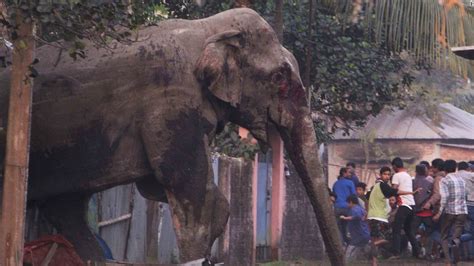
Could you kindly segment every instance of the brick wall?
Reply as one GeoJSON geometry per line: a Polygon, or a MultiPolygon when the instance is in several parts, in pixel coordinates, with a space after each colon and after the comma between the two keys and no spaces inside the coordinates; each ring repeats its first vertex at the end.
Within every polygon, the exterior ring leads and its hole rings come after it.
{"type": "Polygon", "coordinates": [[[337,140],[328,144],[328,183],[331,188],[338,176],[340,167],[345,166],[347,162],[352,161],[356,163],[358,176],[366,183],[370,185],[375,181],[376,175],[381,166],[390,165],[390,160],[398,156],[404,159],[409,170],[414,170],[414,167],[419,161],[424,160],[430,161],[441,156],[440,151],[439,141],[433,140],[380,140],[375,142],[371,147],[372,152],[369,157],[368,171],[365,171],[365,153],[360,141],[356,140],[337,140]],[[382,152],[387,155],[386,158],[376,154],[382,152]],[[363,177],[367,177],[366,181],[363,177]]]}
{"type": "Polygon", "coordinates": [[[441,158],[448,159],[452,159],[458,161],[467,161],[474,160],[474,146],[468,147],[458,147],[452,146],[440,145],[440,150],[441,158]]]}

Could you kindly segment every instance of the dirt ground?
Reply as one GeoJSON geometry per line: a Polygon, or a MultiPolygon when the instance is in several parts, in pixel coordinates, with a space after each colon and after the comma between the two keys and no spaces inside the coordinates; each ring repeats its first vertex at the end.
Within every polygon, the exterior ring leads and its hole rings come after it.
{"type": "MultiPolygon", "coordinates": [[[[378,265],[388,265],[411,266],[428,266],[426,265],[435,266],[445,266],[442,260],[434,262],[431,261],[421,260],[401,259],[399,260],[379,260],[378,265]]],[[[265,263],[257,265],[261,266],[329,266],[330,264],[328,260],[320,261],[307,261],[302,260],[298,261],[285,262],[283,261],[265,263]]],[[[347,265],[350,266],[371,266],[370,262],[368,260],[364,261],[349,261],[347,265]]],[[[474,261],[464,261],[466,262],[461,262],[456,265],[458,266],[474,266],[474,261]]]]}

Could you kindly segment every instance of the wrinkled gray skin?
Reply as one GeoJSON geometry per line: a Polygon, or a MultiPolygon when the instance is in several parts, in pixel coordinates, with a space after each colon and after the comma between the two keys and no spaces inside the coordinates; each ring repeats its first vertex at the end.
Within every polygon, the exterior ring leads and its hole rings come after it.
{"type": "MultiPolygon", "coordinates": [[[[59,52],[52,47],[44,46],[38,49],[40,76],[35,80],[31,146],[30,173],[28,199],[43,202],[49,216],[79,249],[80,255],[86,258],[101,259],[101,254],[92,250],[84,250],[83,246],[93,246],[86,227],[70,225],[84,217],[84,202],[90,194],[121,184],[135,182],[143,196],[150,199],[166,201],[170,204],[182,261],[188,261],[207,255],[213,242],[223,231],[229,215],[227,201],[213,182],[208,144],[229,120],[250,130],[262,146],[266,146],[268,129],[274,128],[279,132],[310,198],[331,260],[334,265],[344,265],[342,249],[330,203],[325,181],[321,178],[315,134],[307,105],[306,93],[299,76],[298,64],[292,54],[282,47],[271,27],[256,13],[249,9],[234,9],[202,20],[169,20],[141,31],[139,41],[129,45],[112,43],[113,51],[89,48],[86,59],[75,62],[66,55],[62,55],[58,65],[54,66],[59,52]]],[[[0,122],[6,127],[8,70],[0,76],[0,122]]]]}

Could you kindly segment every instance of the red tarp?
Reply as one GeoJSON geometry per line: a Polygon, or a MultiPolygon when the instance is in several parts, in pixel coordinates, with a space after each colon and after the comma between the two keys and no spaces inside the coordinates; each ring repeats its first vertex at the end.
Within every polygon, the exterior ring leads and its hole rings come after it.
{"type": "Polygon", "coordinates": [[[48,235],[40,238],[31,242],[25,244],[24,253],[24,262],[33,265],[40,265],[45,259],[48,253],[52,247],[54,243],[57,243],[57,248],[54,255],[50,261],[49,266],[74,266],[85,265],[84,263],[75,251],[73,245],[69,242],[61,235],[48,235]]]}

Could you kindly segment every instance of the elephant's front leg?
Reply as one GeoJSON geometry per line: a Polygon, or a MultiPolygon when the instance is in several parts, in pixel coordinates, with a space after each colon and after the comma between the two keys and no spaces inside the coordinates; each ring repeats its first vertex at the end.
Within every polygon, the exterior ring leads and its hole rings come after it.
{"type": "Polygon", "coordinates": [[[143,126],[143,138],[151,167],[154,169],[157,180],[165,187],[166,194],[172,213],[173,222],[177,237],[181,261],[188,261],[198,259],[210,254],[211,247],[215,239],[224,231],[229,215],[229,209],[228,202],[214,183],[206,132],[206,127],[210,124],[200,116],[198,111],[185,110],[177,113],[174,118],[157,115],[146,119],[143,126]]]}

